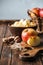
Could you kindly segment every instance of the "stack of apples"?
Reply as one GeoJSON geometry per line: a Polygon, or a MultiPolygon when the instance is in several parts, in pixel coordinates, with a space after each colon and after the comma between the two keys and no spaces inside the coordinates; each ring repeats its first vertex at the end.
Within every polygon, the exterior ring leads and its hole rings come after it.
{"type": "Polygon", "coordinates": [[[43,8],[41,8],[35,7],[37,8],[32,8],[32,12],[33,12],[38,16],[41,18],[43,18],[43,8]]]}
{"type": "Polygon", "coordinates": [[[28,29],[24,29],[22,32],[21,36],[23,41],[27,43],[28,45],[32,46],[36,46],[40,44],[40,38],[37,34],[37,33],[34,29],[30,28],[26,28],[28,29]]]}

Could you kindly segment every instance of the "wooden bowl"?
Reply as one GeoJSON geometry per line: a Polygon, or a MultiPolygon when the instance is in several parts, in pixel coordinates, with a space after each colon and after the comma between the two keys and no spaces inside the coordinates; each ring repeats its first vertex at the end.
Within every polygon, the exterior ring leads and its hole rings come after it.
{"type": "Polygon", "coordinates": [[[11,25],[10,23],[9,28],[13,36],[20,36],[21,39],[21,34],[24,29],[29,28],[34,28],[32,29],[36,30],[37,26],[27,27],[15,27],[11,26],[12,24],[11,25]]]}

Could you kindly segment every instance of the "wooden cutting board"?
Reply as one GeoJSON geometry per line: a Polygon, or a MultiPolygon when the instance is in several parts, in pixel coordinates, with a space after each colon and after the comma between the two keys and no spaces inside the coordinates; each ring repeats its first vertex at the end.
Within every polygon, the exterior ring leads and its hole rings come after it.
{"type": "Polygon", "coordinates": [[[39,46],[35,47],[25,46],[24,48],[19,55],[19,58],[23,60],[30,59],[32,59],[38,56],[43,55],[43,42],[41,42],[39,46]]]}
{"type": "MultiPolygon", "coordinates": [[[[21,46],[21,43],[16,43],[16,45],[15,44],[10,47],[11,49],[14,50],[14,51],[19,52],[19,57],[20,59],[25,60],[29,59],[30,60],[33,59],[41,55],[43,55],[43,42],[41,42],[39,46],[36,46],[36,47],[32,47],[27,44],[26,43],[23,46],[21,46]],[[17,48],[20,50],[20,52],[19,51],[16,51],[17,48]],[[16,47],[18,47],[16,48],[16,47]],[[20,48],[22,48],[20,49],[20,48]],[[20,44],[20,45],[19,45],[20,44]],[[20,46],[21,46],[21,47],[20,46]],[[15,50],[14,49],[15,49],[15,50]]],[[[22,41],[23,44],[24,42],[22,41]]]]}

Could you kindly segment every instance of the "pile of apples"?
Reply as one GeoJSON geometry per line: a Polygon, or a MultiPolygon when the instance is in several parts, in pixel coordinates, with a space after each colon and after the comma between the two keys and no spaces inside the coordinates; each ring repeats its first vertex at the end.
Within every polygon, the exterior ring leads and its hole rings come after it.
{"type": "Polygon", "coordinates": [[[43,8],[37,8],[39,7],[35,8],[32,8],[32,12],[33,12],[38,16],[41,18],[43,18],[43,8]]]}
{"type": "Polygon", "coordinates": [[[37,34],[37,33],[34,29],[30,28],[25,29],[23,30],[21,35],[22,39],[22,41],[26,42],[28,45],[32,46],[36,46],[40,44],[40,38],[37,34]]]}

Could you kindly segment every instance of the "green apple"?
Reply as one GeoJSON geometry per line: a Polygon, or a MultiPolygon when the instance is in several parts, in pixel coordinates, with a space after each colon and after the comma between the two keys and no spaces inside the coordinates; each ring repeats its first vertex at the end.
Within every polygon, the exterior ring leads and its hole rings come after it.
{"type": "Polygon", "coordinates": [[[40,37],[36,36],[32,36],[27,40],[27,44],[29,44],[31,46],[38,46],[40,43],[40,37]]]}

